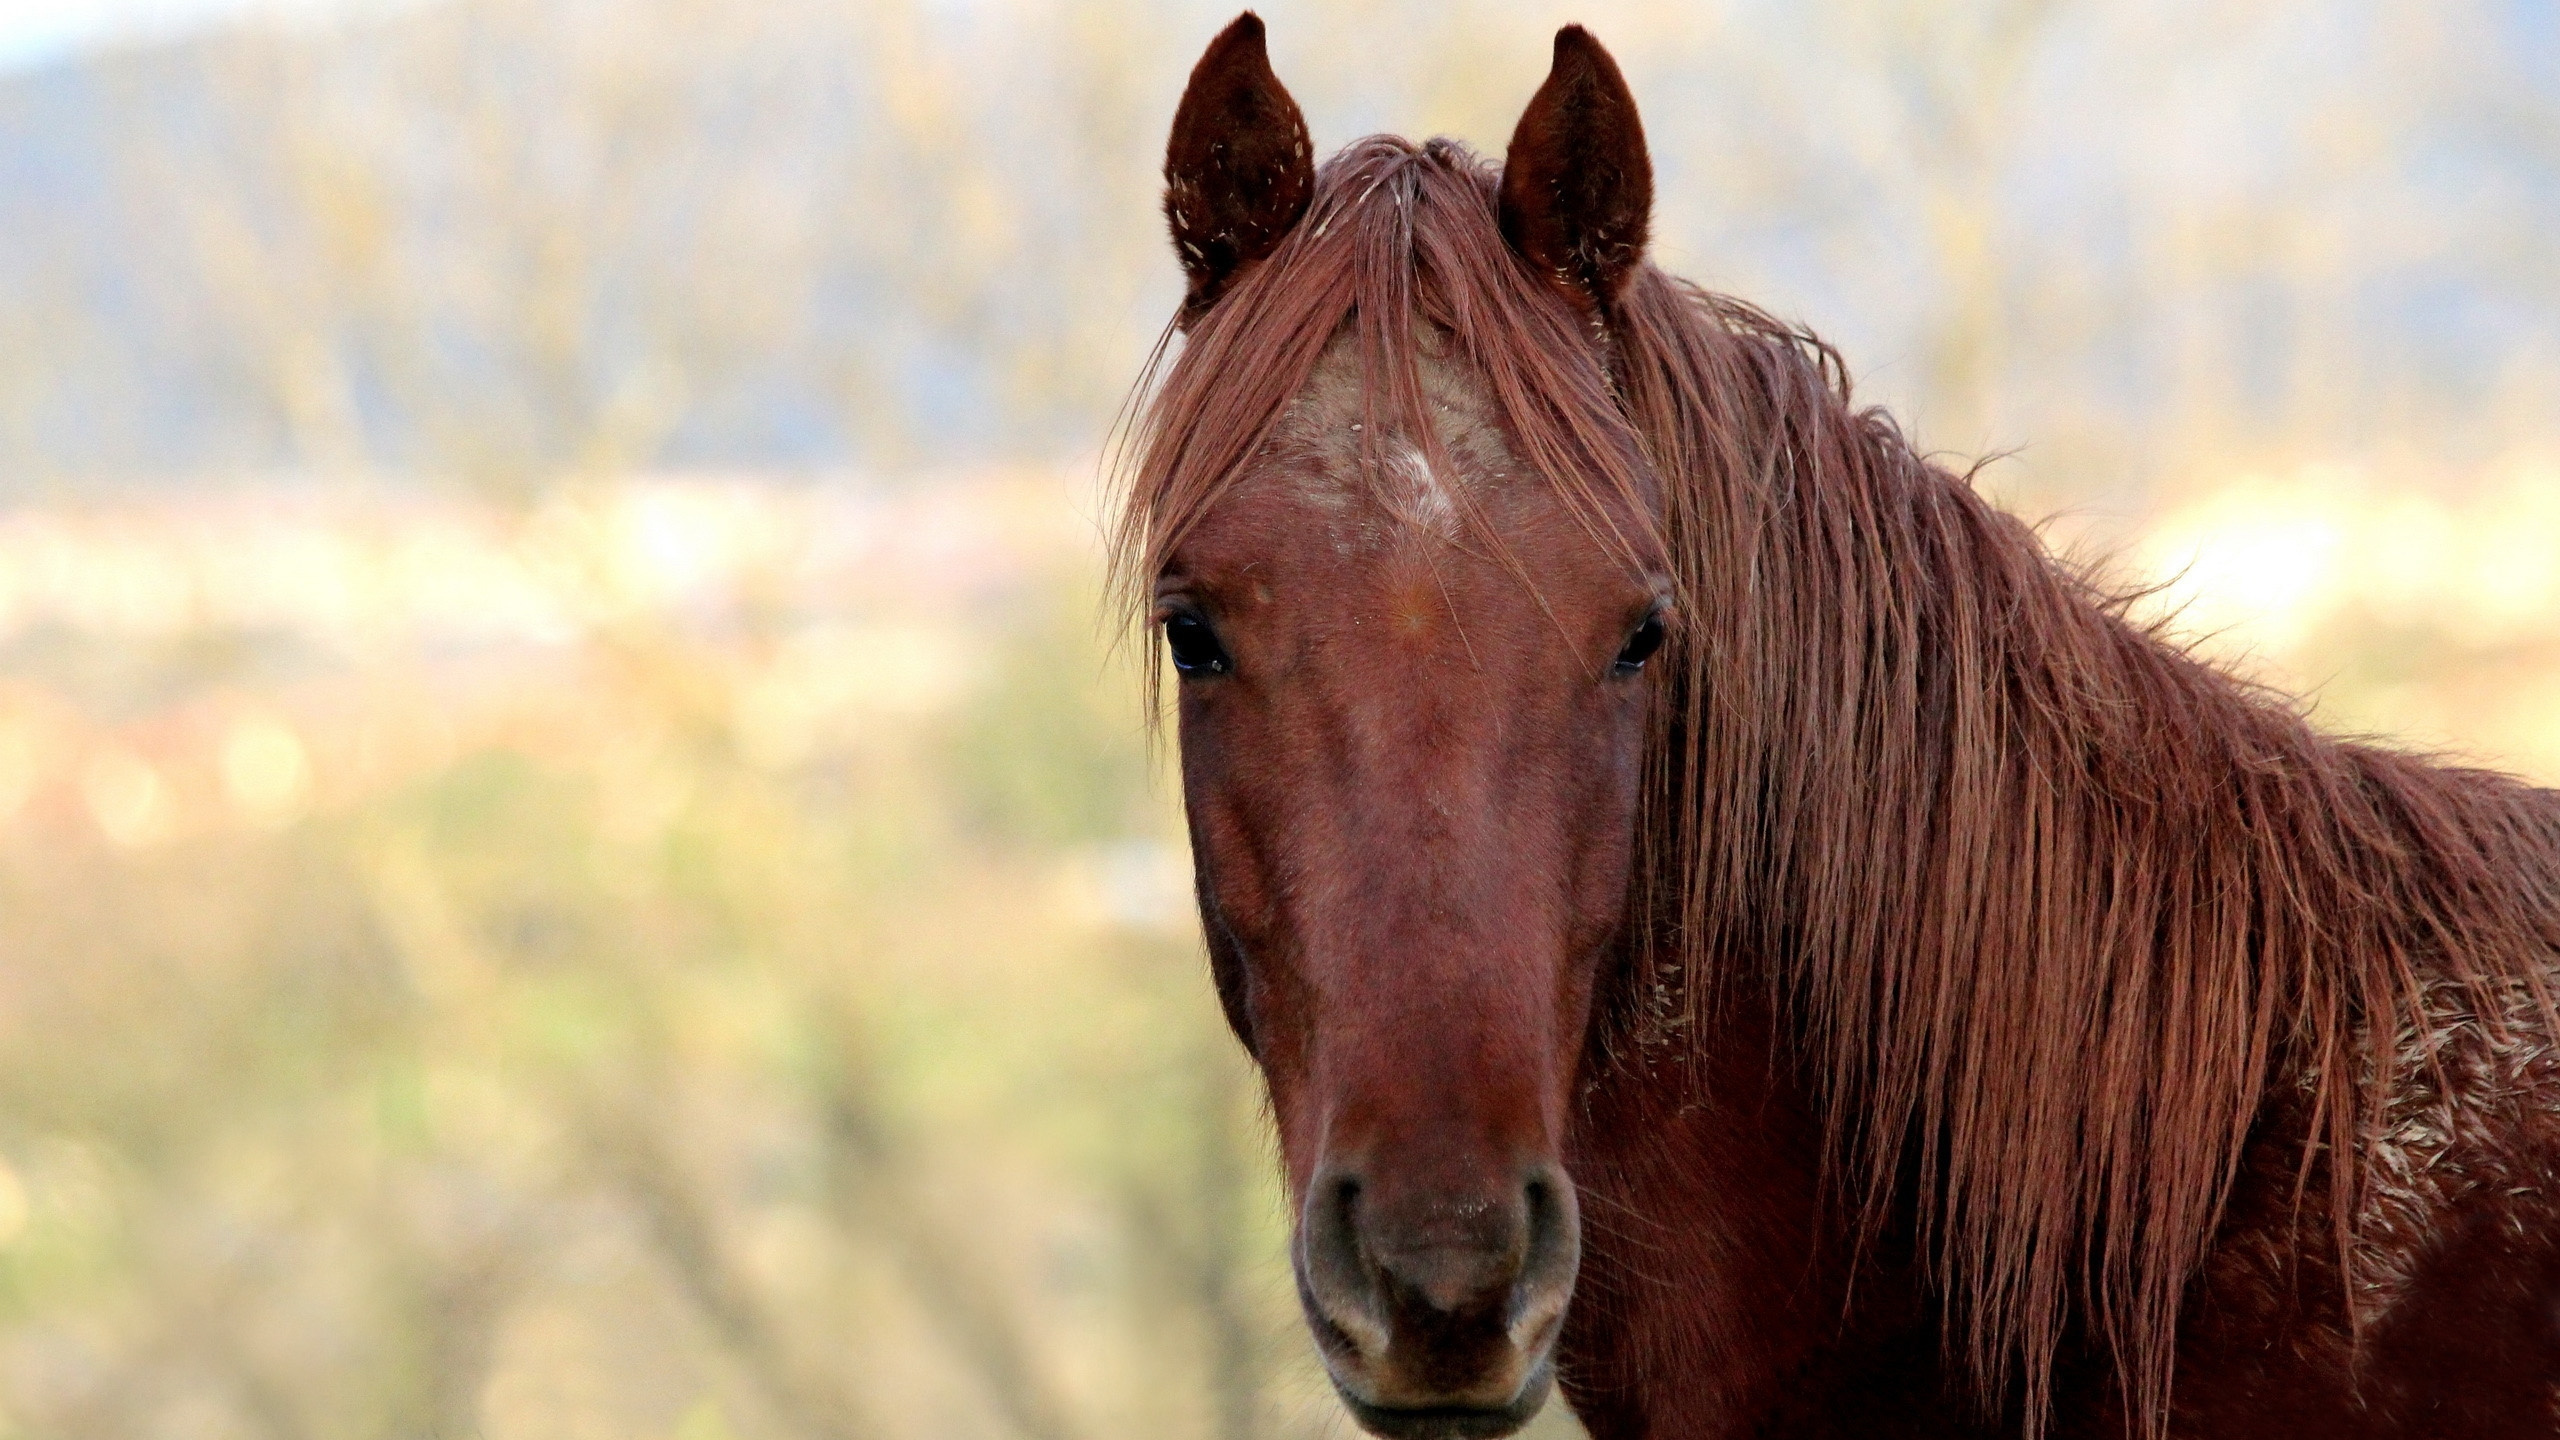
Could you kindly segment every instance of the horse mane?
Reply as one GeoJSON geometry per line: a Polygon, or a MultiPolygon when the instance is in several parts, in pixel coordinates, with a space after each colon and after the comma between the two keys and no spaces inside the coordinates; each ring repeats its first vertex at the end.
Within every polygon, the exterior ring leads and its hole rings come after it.
{"type": "Polygon", "coordinates": [[[2066,1330],[2108,1354],[2138,1429],[2165,1434],[2180,1300],[2215,1238],[2245,1148],[2279,1083],[2304,1104],[2296,1200],[2323,1193],[2343,1266],[2361,1196],[2358,1143],[2380,1113],[2430,981],[2466,986],[2493,1026],[2520,983],[2547,1024],[2560,924],[2560,806],[2519,782],[2316,734],[2294,706],[2202,662],[2126,612],[2131,597],[2052,557],[2035,534],[1919,453],[1881,410],[1858,407],[1836,351],[1755,309],[1640,265],[1597,338],[1504,244],[1495,223],[1496,172],[1453,142],[1371,138],[1328,161],[1304,221],[1193,328],[1154,389],[1126,454],[1114,573],[1135,610],[1173,545],[1241,474],[1331,338],[1350,324],[1387,425],[1432,444],[1417,368],[1417,321],[1437,329],[1482,373],[1519,452],[1595,527],[1602,496],[1643,497],[1674,568],[1677,613],[1659,688],[1638,857],[1644,957],[1630,985],[1685,995],[1674,1031],[1727,983],[1765,985],[1828,1127],[1829,1170],[1868,1235],[1907,1205],[1949,1315],[1949,1343],[1987,1407],[2019,1402],[2031,1436],[2043,1428],[2066,1330]]]}

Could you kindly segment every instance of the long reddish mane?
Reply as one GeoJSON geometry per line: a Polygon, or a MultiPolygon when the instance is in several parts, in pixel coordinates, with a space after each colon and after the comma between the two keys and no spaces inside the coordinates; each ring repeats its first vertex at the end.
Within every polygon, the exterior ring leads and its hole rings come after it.
{"type": "Polygon", "coordinates": [[[1815,337],[1644,265],[1614,309],[1602,346],[1506,246],[1495,224],[1496,173],[1454,143],[1366,139],[1325,165],[1305,219],[1202,319],[1154,389],[1130,451],[1114,568],[1134,604],[1185,531],[1243,471],[1331,338],[1355,326],[1382,425],[1431,443],[1417,371],[1417,321],[1441,331],[1484,375],[1518,452],[1588,516],[1611,491],[1658,509],[1680,610],[1656,719],[1638,895],[1646,959],[1619,1000],[1647,1042],[1681,1031],[1705,1038],[1718,985],[1760,983],[1781,1000],[1790,1047],[1825,1111],[1838,1192],[1870,1228],[1909,1206],[1947,1305],[1952,1341],[1987,1404],[2015,1394],[2038,1429],[2065,1329],[2078,1325],[2110,1354],[2143,1429],[2164,1430],[2181,1293],[2212,1244],[2241,1154],[2277,1086],[2301,1105],[2303,1196],[2324,1197],[2341,1257],[2350,1250],[2362,1192],[2357,1143],[2378,1114],[2428,985],[2463,987],[2493,1027],[2520,985],[2547,1022],[2560,927],[2560,806],[2520,783],[2315,734],[2294,708],[2200,661],[2126,615],[2124,596],[2050,556],[2032,532],[1916,452],[1887,415],[1855,404],[1839,357],[1815,337]]]}

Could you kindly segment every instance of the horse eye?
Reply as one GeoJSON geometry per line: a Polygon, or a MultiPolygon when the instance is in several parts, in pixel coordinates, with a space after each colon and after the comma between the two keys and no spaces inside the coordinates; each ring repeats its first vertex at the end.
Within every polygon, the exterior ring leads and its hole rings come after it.
{"type": "Polygon", "coordinates": [[[1227,674],[1234,666],[1205,617],[1185,611],[1168,617],[1163,624],[1166,640],[1176,670],[1186,677],[1205,677],[1227,674]]]}
{"type": "Polygon", "coordinates": [[[1614,663],[1615,673],[1629,675],[1639,672],[1645,663],[1661,646],[1665,632],[1662,616],[1657,612],[1647,616],[1628,638],[1614,663]]]}

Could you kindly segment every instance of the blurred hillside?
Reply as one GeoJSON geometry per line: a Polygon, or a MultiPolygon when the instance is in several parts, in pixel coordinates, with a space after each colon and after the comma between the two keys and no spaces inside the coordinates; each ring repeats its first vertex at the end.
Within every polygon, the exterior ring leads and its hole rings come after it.
{"type": "MultiPolygon", "coordinates": [[[[1144,743],[1135,669],[1099,623],[1095,452],[1174,300],[1153,175],[1182,77],[1227,4],[1043,0],[294,0],[288,22],[247,18],[0,71],[0,1440],[644,1437],[648,1440],[1282,1440],[1347,1433],[1299,1327],[1255,1085],[1209,995],[1165,758],[1144,743]]],[[[2541,0],[1992,0],[1275,2],[1274,56],[1327,146],[1379,128],[1500,145],[1565,18],[1593,24],[1637,84],[1661,174],[1664,263],[1816,325],[1934,446],[2020,449],[1982,481],[2125,579],[2155,579],[2200,644],[2315,701],[2317,719],[2560,779],[2560,12],[2541,0]]]]}
{"type": "MultiPolygon", "coordinates": [[[[144,476],[422,474],[521,488],[569,471],[889,469],[1088,452],[1161,323],[1173,289],[1152,207],[1163,126],[1197,46],[1232,10],[1227,0],[756,0],[444,0],[96,53],[0,78],[0,477],[7,492],[144,476]]],[[[1663,261],[1816,325],[1936,444],[1964,453],[2023,446],[2019,482],[2041,496],[2136,507],[2204,461],[2301,455],[2466,469],[2550,434],[2560,406],[2560,276],[2544,241],[2560,222],[2560,20],[2539,0],[2045,0],[1411,5],[1285,0],[1269,9],[1277,61],[1328,147],[1373,129],[1454,133],[1495,151],[1539,75],[1558,19],[1589,20],[1628,64],[1661,166],[1663,261]]]]}

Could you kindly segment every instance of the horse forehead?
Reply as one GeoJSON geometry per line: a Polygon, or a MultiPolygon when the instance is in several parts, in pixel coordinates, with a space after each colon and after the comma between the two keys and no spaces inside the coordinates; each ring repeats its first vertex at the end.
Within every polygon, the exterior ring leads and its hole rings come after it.
{"type": "MultiPolygon", "coordinates": [[[[1520,472],[1487,387],[1472,366],[1450,355],[1445,340],[1418,344],[1414,355],[1422,414],[1403,414],[1387,396],[1376,394],[1356,344],[1346,335],[1330,344],[1276,424],[1263,452],[1279,485],[1315,511],[1340,515],[1366,511],[1445,540],[1457,538],[1465,507],[1493,510],[1521,497],[1520,472]],[[1429,427],[1437,452],[1412,430],[1417,417],[1429,427]]],[[[1346,545],[1380,544],[1396,537],[1349,527],[1337,539],[1346,545]]]]}
{"type": "Polygon", "coordinates": [[[1598,547],[1544,485],[1494,490],[1399,438],[1389,439],[1371,464],[1369,477],[1347,477],[1302,461],[1269,465],[1252,474],[1218,509],[1200,547],[1209,570],[1252,581],[1257,601],[1293,591],[1296,600],[1360,604],[1426,591],[1452,605],[1500,604],[1495,592],[1518,591],[1522,569],[1568,587],[1587,567],[1576,552],[1598,547]]]}
{"type": "Polygon", "coordinates": [[[1333,615],[1385,606],[1415,612],[1455,607],[1474,612],[1503,603],[1495,584],[1510,580],[1485,545],[1467,543],[1468,523],[1500,525],[1505,546],[1517,553],[1521,539],[1492,515],[1462,521],[1456,498],[1418,456],[1392,456],[1387,463],[1409,473],[1393,478],[1398,490],[1386,495],[1348,492],[1292,466],[1257,475],[1220,507],[1193,548],[1202,578],[1257,608],[1278,604],[1278,615],[1321,626],[1333,615]]]}
{"type": "Polygon", "coordinates": [[[1444,337],[1423,337],[1413,349],[1420,404],[1418,417],[1376,391],[1353,337],[1334,339],[1275,423],[1234,490],[1216,506],[1195,555],[1215,569],[1244,574],[1257,603],[1292,589],[1317,608],[1394,601],[1419,610],[1426,595],[1470,610],[1503,604],[1494,591],[1516,591],[1519,565],[1559,582],[1585,569],[1580,551],[1598,548],[1546,478],[1518,460],[1489,388],[1472,365],[1454,354],[1444,337]],[[1431,447],[1415,432],[1417,419],[1430,428],[1431,447]]]}

